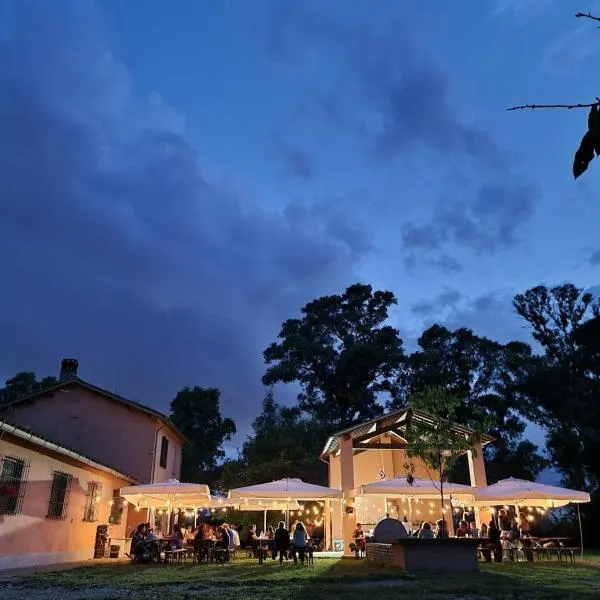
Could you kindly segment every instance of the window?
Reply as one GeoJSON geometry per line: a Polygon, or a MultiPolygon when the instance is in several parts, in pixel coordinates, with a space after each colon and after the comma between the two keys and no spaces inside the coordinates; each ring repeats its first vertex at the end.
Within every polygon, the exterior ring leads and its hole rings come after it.
{"type": "Polygon", "coordinates": [[[94,522],[98,520],[98,516],[102,489],[102,483],[95,481],[90,481],[87,486],[86,498],[84,512],[83,521],[94,522]]]}
{"type": "Polygon", "coordinates": [[[122,516],[124,508],[124,498],[120,497],[119,490],[114,490],[112,498],[110,504],[111,509],[109,519],[109,524],[121,524],[122,516]]]}
{"type": "Polygon", "coordinates": [[[164,435],[161,442],[160,461],[160,467],[165,468],[167,467],[167,461],[169,445],[169,441],[164,435]]]}
{"type": "Polygon", "coordinates": [[[68,502],[72,479],[72,475],[62,472],[54,472],[53,477],[47,517],[54,519],[65,519],[66,517],[68,502]]]}
{"type": "Polygon", "coordinates": [[[0,462],[0,515],[11,515],[20,514],[26,487],[27,475],[29,468],[29,462],[12,456],[5,456],[0,462]]]}

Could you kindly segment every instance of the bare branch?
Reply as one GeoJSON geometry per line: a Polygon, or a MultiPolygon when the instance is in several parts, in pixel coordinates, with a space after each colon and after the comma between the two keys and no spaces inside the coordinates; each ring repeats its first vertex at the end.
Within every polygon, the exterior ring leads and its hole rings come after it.
{"type": "Polygon", "coordinates": [[[508,111],[531,109],[566,109],[570,110],[573,109],[590,108],[596,106],[600,106],[600,101],[597,97],[596,102],[584,104],[531,104],[515,106],[505,109],[508,111]]]}
{"type": "Polygon", "coordinates": [[[585,18],[596,21],[600,22],[600,17],[594,16],[590,13],[583,13],[579,12],[575,14],[576,19],[577,18],[585,18]]]}

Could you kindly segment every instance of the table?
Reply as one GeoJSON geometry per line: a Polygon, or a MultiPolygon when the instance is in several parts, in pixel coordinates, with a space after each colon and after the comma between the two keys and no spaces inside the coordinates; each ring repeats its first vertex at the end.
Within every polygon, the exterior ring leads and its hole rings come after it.
{"type": "Polygon", "coordinates": [[[263,564],[265,556],[268,554],[268,548],[265,548],[265,543],[272,541],[270,538],[263,536],[256,538],[258,559],[259,564],[263,564]]]}

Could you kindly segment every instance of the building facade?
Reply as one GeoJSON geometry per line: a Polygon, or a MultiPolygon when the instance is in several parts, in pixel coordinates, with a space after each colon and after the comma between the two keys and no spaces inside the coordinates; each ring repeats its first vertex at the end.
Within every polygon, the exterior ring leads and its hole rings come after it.
{"type": "Polygon", "coordinates": [[[140,483],[157,483],[180,477],[184,437],[165,415],[147,406],[125,398],[82,380],[77,374],[78,361],[66,358],[62,361],[59,384],[30,396],[24,397],[6,407],[0,416],[8,421],[42,436],[55,441],[104,463],[113,465],[121,471],[130,474],[140,483]]]}
{"type": "Polygon", "coordinates": [[[98,525],[106,525],[106,538],[121,539],[126,537],[127,506],[119,497],[119,489],[134,482],[134,478],[119,471],[112,467],[87,457],[72,449],[0,420],[0,570],[78,561],[93,558],[95,553],[98,525]]]}

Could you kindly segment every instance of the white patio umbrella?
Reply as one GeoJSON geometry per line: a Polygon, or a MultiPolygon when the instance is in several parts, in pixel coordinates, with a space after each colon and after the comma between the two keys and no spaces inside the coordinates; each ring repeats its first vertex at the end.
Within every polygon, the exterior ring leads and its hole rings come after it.
{"type": "Polygon", "coordinates": [[[508,478],[478,490],[475,504],[479,506],[520,505],[527,505],[552,508],[562,507],[572,503],[577,505],[579,525],[581,550],[583,554],[583,541],[581,519],[579,504],[591,502],[590,493],[514,478],[508,478]]]}
{"type": "Polygon", "coordinates": [[[261,484],[233,489],[229,491],[229,500],[260,500],[264,501],[273,500],[280,500],[285,501],[287,507],[286,520],[289,524],[289,509],[294,506],[291,503],[298,500],[311,501],[319,501],[329,499],[341,499],[343,495],[341,490],[308,483],[296,478],[286,478],[280,480],[261,484]]]}
{"type": "Polygon", "coordinates": [[[515,478],[507,478],[484,488],[479,489],[476,496],[476,505],[483,506],[513,505],[524,504],[543,507],[561,507],[573,503],[590,503],[590,495],[586,492],[578,491],[515,478]]]}
{"type": "Polygon", "coordinates": [[[304,482],[300,479],[292,478],[285,478],[277,481],[233,489],[229,493],[229,500],[237,499],[282,500],[292,501],[297,500],[315,501],[336,498],[342,498],[342,491],[337,489],[317,485],[304,482]]]}
{"type": "Polygon", "coordinates": [[[211,502],[210,490],[207,485],[181,482],[177,480],[170,480],[165,482],[124,487],[120,489],[120,496],[138,508],[166,508],[171,509],[209,506],[211,502]]]}

